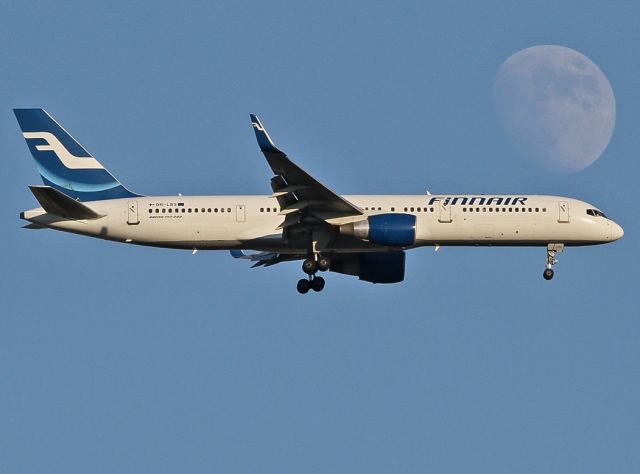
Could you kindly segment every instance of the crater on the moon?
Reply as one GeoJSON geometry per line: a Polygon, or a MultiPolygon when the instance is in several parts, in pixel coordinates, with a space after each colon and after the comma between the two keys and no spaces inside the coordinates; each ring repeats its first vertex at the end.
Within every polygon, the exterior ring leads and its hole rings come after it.
{"type": "Polygon", "coordinates": [[[521,50],[509,57],[499,68],[494,83],[494,98],[496,109],[507,132],[524,156],[547,169],[562,173],[576,172],[586,168],[599,158],[611,139],[615,124],[615,98],[609,82],[601,70],[586,56],[567,47],[552,45],[540,45],[521,50]]]}

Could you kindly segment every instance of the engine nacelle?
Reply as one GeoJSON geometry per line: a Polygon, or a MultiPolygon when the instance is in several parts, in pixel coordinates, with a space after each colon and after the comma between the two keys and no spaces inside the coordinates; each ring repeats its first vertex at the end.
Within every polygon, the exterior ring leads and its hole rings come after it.
{"type": "Polygon", "coordinates": [[[393,251],[391,252],[371,252],[355,254],[332,259],[330,271],[339,273],[356,276],[361,280],[373,283],[397,283],[403,281],[405,270],[405,251],[393,251]]]}
{"type": "Polygon", "coordinates": [[[346,235],[350,235],[356,238],[369,241],[376,244],[397,247],[404,247],[414,245],[416,237],[416,216],[408,214],[380,214],[367,217],[367,219],[340,226],[340,233],[346,235]]]}

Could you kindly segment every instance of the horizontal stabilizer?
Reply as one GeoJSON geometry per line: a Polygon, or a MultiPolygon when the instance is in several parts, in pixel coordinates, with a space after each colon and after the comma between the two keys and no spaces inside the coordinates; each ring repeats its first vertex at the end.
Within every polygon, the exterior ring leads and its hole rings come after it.
{"type": "Polygon", "coordinates": [[[37,229],[35,230],[43,229],[47,229],[47,227],[36,223],[31,223],[24,226],[22,227],[25,229],[37,229]]]}
{"type": "Polygon", "coordinates": [[[73,199],[54,188],[47,186],[29,186],[32,193],[47,213],[70,219],[78,220],[83,219],[96,219],[104,216],[97,213],[87,206],[73,199]]]}
{"type": "Polygon", "coordinates": [[[230,250],[230,253],[233,258],[238,258],[253,261],[263,261],[270,260],[278,256],[278,254],[273,252],[261,252],[249,254],[246,253],[241,250],[230,250]]]}

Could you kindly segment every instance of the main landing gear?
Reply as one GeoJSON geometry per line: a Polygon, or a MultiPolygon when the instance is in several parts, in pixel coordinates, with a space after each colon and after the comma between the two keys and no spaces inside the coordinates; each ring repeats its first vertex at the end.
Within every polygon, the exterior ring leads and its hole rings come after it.
{"type": "Polygon", "coordinates": [[[564,244],[548,244],[547,249],[547,261],[546,268],[543,273],[543,278],[546,280],[550,280],[553,278],[554,274],[553,266],[559,262],[555,257],[556,253],[561,253],[564,249],[564,244]]]}
{"type": "Polygon", "coordinates": [[[300,279],[297,284],[297,291],[302,294],[308,293],[310,289],[320,293],[325,285],[325,278],[316,275],[317,271],[325,271],[329,270],[331,262],[327,257],[321,256],[316,259],[310,258],[305,259],[302,265],[302,270],[308,275],[308,279],[300,279]]]}

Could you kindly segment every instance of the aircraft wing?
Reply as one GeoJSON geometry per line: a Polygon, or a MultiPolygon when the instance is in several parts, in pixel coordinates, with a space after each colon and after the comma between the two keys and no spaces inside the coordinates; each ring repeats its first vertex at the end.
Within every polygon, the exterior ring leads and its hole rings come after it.
{"type": "Polygon", "coordinates": [[[259,146],[275,176],[271,180],[273,195],[278,201],[282,214],[286,216],[281,228],[286,228],[321,215],[325,216],[338,217],[358,216],[363,214],[361,209],[340,196],[318,181],[289,159],[285,153],[278,149],[256,115],[251,114],[251,120],[259,146]]]}
{"type": "Polygon", "coordinates": [[[230,250],[230,253],[233,258],[248,260],[254,263],[251,268],[262,266],[268,267],[285,261],[290,261],[304,259],[305,255],[289,254],[281,254],[273,252],[261,252],[248,254],[241,250],[230,250]]]}

